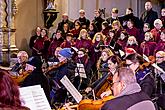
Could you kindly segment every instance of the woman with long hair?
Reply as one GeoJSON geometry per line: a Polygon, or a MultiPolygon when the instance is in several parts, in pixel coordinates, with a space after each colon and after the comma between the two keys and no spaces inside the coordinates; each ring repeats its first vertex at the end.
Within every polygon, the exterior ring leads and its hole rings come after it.
{"type": "Polygon", "coordinates": [[[97,63],[98,77],[99,78],[101,78],[103,75],[104,74],[108,72],[108,65],[107,61],[109,57],[113,55],[113,53],[109,48],[105,48],[102,52],[100,57],[97,63]]]}
{"type": "Polygon", "coordinates": [[[88,53],[90,54],[92,50],[92,42],[91,38],[90,38],[88,33],[86,29],[82,29],[80,32],[79,37],[77,38],[75,46],[77,49],[84,48],[88,51],[86,52],[90,52],[88,53]]]}
{"type": "Polygon", "coordinates": [[[29,108],[22,106],[21,105],[20,95],[18,87],[16,84],[9,75],[9,73],[7,71],[0,69],[0,109],[3,110],[30,110],[29,108]]]}

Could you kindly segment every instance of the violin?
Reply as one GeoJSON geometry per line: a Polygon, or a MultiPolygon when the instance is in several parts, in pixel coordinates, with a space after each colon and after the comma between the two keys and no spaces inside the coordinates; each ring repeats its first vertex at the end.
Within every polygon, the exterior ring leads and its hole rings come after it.
{"type": "Polygon", "coordinates": [[[139,69],[142,70],[146,69],[145,68],[150,66],[154,63],[155,63],[156,60],[154,56],[150,56],[148,57],[149,61],[148,62],[144,62],[144,63],[140,65],[139,69]]]}
{"type": "Polygon", "coordinates": [[[14,75],[10,74],[11,78],[15,81],[16,81],[16,82],[19,86],[25,79],[28,75],[31,75],[29,74],[33,71],[31,70],[27,70],[29,71],[24,71],[20,74],[18,75],[14,75]]]}
{"type": "Polygon", "coordinates": [[[72,105],[70,106],[65,106],[61,108],[57,109],[60,110],[78,110],[78,105],[72,105]]]}
{"type": "Polygon", "coordinates": [[[53,70],[58,68],[63,65],[67,63],[67,58],[66,60],[62,60],[64,61],[57,63],[59,64],[53,65],[47,68],[47,70],[43,73],[47,73],[53,70]]]}
{"type": "Polygon", "coordinates": [[[111,95],[111,96],[104,97],[103,99],[95,100],[87,99],[81,100],[78,106],[78,110],[100,110],[100,109],[104,104],[105,102],[114,98],[115,97],[111,95]]]}

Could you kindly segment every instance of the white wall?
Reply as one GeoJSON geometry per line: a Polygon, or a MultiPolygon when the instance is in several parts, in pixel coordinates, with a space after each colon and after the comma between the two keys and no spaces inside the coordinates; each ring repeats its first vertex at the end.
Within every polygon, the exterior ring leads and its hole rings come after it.
{"type": "Polygon", "coordinates": [[[137,0],[114,0],[116,1],[112,0],[68,0],[68,12],[69,16],[71,19],[75,19],[79,17],[79,9],[83,8],[86,12],[86,16],[91,20],[93,19],[94,15],[94,10],[97,9],[97,5],[98,3],[98,8],[106,8],[106,17],[110,16],[110,13],[111,9],[115,7],[119,9],[119,15],[121,15],[125,14],[125,9],[129,7],[133,8],[135,14],[136,16],[137,10],[137,0]],[[84,4],[81,4],[82,3],[84,4]]]}

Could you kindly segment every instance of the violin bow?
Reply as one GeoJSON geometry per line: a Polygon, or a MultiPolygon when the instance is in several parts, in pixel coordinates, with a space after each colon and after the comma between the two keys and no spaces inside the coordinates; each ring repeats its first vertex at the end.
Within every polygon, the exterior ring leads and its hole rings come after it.
{"type": "Polygon", "coordinates": [[[94,99],[95,101],[96,99],[96,98],[95,94],[94,89],[92,91],[94,99]]]}

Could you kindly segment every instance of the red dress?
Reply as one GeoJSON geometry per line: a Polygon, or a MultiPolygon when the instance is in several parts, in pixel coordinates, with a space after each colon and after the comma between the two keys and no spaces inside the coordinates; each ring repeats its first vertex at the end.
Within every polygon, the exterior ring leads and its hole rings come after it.
{"type": "Polygon", "coordinates": [[[154,41],[158,43],[160,41],[160,37],[161,31],[165,28],[161,28],[160,30],[158,30],[155,28],[151,30],[151,32],[154,38],[154,41]]]}
{"type": "Polygon", "coordinates": [[[148,56],[154,55],[154,51],[157,44],[155,43],[157,42],[149,41],[147,42],[142,42],[140,46],[140,50],[139,48],[140,52],[140,54],[144,54],[148,56]]]}

